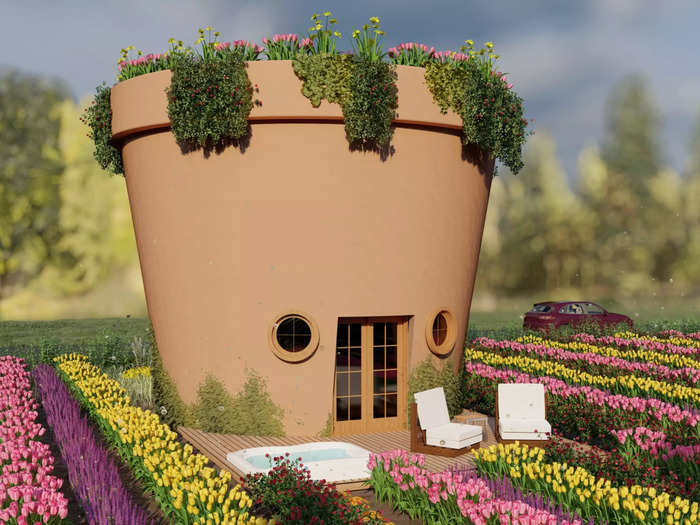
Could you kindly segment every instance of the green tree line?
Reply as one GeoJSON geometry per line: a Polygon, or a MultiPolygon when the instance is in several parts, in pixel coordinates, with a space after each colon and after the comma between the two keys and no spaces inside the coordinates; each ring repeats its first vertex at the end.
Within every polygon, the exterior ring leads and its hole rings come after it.
{"type": "Polygon", "coordinates": [[[578,291],[593,297],[651,295],[672,284],[689,295],[698,293],[700,285],[700,113],[690,142],[687,166],[682,175],[665,166],[659,138],[661,119],[642,77],[632,76],[625,79],[610,96],[606,112],[605,135],[599,148],[589,146],[580,153],[575,183],[570,185],[557,158],[555,140],[544,132],[530,139],[525,157],[525,167],[517,177],[505,176],[494,178],[485,228],[476,288],[502,296],[543,295],[565,291],[578,291]]]}
{"type": "MultiPolygon", "coordinates": [[[[605,134],[599,147],[582,150],[574,183],[570,184],[557,157],[555,139],[542,131],[529,140],[525,153],[525,167],[516,178],[505,170],[493,181],[477,279],[476,293],[503,297],[580,291],[592,298],[614,294],[645,295],[670,283],[696,294],[700,280],[700,114],[690,142],[687,166],[681,175],[666,167],[660,139],[661,119],[642,77],[627,77],[610,96],[606,112],[605,134]]],[[[47,297],[59,304],[91,300],[95,315],[104,315],[104,302],[119,310],[124,278],[130,280],[130,304],[145,313],[135,243],[124,179],[104,173],[93,157],[94,146],[79,118],[91,98],[75,104],[63,83],[11,70],[0,74],[0,318],[21,318],[47,297]]],[[[66,311],[57,306],[40,311],[47,317],[66,317],[66,311]]]]}

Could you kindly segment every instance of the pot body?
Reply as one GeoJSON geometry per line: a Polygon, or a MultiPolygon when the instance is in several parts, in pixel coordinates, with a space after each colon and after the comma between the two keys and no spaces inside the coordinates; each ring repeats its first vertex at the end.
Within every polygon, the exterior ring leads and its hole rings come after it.
{"type": "Polygon", "coordinates": [[[169,128],[165,90],[172,74],[167,70],[124,81],[112,88],[113,134],[120,142],[148,309],[163,363],[186,403],[196,400],[197,386],[211,372],[235,395],[244,385],[247,367],[263,375],[273,402],[284,409],[287,435],[308,435],[321,430],[332,412],[338,318],[399,316],[408,320],[406,345],[408,373],[429,354],[437,362],[449,358],[456,370],[460,366],[494,163],[476,151],[465,154],[460,141],[461,121],[456,114],[441,115],[424,83],[422,68],[398,66],[399,108],[391,155],[383,161],[377,153],[349,150],[339,105],[325,103],[315,109],[301,93],[301,81],[294,75],[290,61],[248,62],[248,74],[262,103],[250,112],[251,136],[245,151],[232,147],[206,156],[199,150],[183,154],[169,128]],[[318,346],[308,359],[290,364],[271,350],[270,331],[282,314],[296,311],[310,315],[317,325],[318,346]],[[432,353],[426,340],[433,315],[443,308],[454,318],[455,345],[445,356],[432,353]]]}

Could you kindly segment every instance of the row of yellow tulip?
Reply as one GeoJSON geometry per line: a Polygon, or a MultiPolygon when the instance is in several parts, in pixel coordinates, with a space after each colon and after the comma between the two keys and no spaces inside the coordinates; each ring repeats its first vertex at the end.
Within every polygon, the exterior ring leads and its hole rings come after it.
{"type": "Polygon", "coordinates": [[[595,522],[693,525],[698,523],[698,502],[694,502],[659,491],[652,487],[643,487],[638,485],[618,487],[612,485],[611,481],[604,478],[597,479],[584,468],[561,463],[544,463],[544,451],[540,448],[530,448],[517,442],[509,445],[500,444],[472,452],[476,458],[477,470],[493,478],[509,477],[515,485],[535,491],[559,502],[570,511],[575,510],[586,519],[594,518],[595,522]]]}
{"type": "Polygon", "coordinates": [[[467,348],[465,355],[467,360],[475,360],[494,367],[511,367],[526,373],[544,375],[560,378],[569,383],[602,387],[610,392],[641,397],[655,397],[682,404],[688,403],[694,406],[700,406],[700,389],[678,384],[674,384],[645,377],[639,377],[631,375],[624,375],[615,377],[596,375],[570,368],[553,361],[521,356],[506,356],[474,349],[467,348]]]}
{"type": "Polygon", "coordinates": [[[621,332],[615,333],[615,337],[630,339],[636,339],[661,343],[670,343],[674,345],[695,348],[700,348],[700,340],[686,337],[672,336],[662,338],[655,336],[649,336],[636,334],[633,332],[621,332]]]}
{"type": "Polygon", "coordinates": [[[206,466],[209,460],[201,454],[194,454],[191,445],[183,445],[176,440],[177,435],[152,412],[131,405],[129,397],[121,386],[87,361],[85,356],[78,354],[65,354],[55,359],[59,370],[70,385],[76,390],[78,396],[120,454],[135,471],[136,477],[142,479],[158,500],[167,518],[179,524],[230,524],[263,525],[274,524],[276,521],[250,516],[251,498],[237,485],[230,489],[231,474],[222,470],[217,474],[214,468],[206,466]]]}
{"type": "Polygon", "coordinates": [[[580,341],[563,342],[541,338],[537,336],[528,335],[517,338],[516,341],[525,344],[532,344],[541,345],[553,348],[560,348],[578,352],[584,352],[602,355],[609,357],[616,357],[644,362],[649,362],[668,366],[676,368],[697,368],[698,361],[688,356],[676,354],[671,354],[644,349],[619,349],[608,346],[598,346],[580,341]]]}

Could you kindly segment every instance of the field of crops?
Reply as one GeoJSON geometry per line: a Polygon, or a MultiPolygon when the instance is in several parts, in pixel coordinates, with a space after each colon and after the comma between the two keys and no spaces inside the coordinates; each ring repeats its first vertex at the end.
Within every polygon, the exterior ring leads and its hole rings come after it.
{"type": "MultiPolygon", "coordinates": [[[[558,339],[529,335],[507,339],[479,337],[467,344],[461,380],[463,407],[493,415],[497,384],[508,382],[545,384],[548,420],[554,429],[550,441],[542,450],[519,445],[499,445],[475,451],[477,470],[430,473],[422,467],[424,458],[398,449],[370,456],[371,486],[378,501],[386,502],[409,518],[433,524],[555,523],[697,523],[700,488],[700,334],[666,331],[651,335],[620,333],[608,336],[580,334],[558,339]]],[[[149,406],[152,386],[146,347],[137,340],[117,358],[93,345],[87,353],[61,353],[59,348],[32,354],[32,361],[9,355],[0,357],[0,524],[62,523],[242,523],[339,524],[387,522],[361,499],[346,497],[329,484],[308,481],[304,468],[288,458],[276,458],[272,473],[232,485],[230,474],[213,468],[206,457],[191,449],[149,406]],[[65,467],[66,475],[57,476],[55,466],[65,467]]]]}

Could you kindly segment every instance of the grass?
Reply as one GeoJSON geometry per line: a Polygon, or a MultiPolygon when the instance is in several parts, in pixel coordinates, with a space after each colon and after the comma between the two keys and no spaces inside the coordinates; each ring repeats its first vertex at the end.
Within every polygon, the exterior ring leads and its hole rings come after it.
{"type": "Polygon", "coordinates": [[[100,335],[118,334],[128,339],[138,336],[143,337],[150,325],[149,318],[108,318],[104,319],[71,319],[51,321],[0,321],[0,348],[15,346],[24,347],[38,345],[44,340],[51,339],[62,345],[72,346],[81,344],[87,340],[91,340],[100,335]]]}

